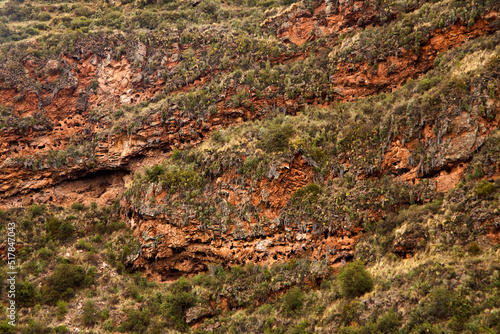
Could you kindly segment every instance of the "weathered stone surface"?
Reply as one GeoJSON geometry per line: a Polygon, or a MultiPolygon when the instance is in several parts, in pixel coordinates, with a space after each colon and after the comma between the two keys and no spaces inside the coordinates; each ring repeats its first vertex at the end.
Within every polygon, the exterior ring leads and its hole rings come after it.
{"type": "Polygon", "coordinates": [[[205,307],[200,306],[196,306],[194,307],[190,308],[186,311],[185,321],[189,324],[206,316],[212,313],[205,307]]]}
{"type": "Polygon", "coordinates": [[[58,74],[61,67],[61,65],[60,61],[56,60],[49,60],[46,65],[45,68],[46,73],[47,73],[50,75],[56,75],[58,74]]]}

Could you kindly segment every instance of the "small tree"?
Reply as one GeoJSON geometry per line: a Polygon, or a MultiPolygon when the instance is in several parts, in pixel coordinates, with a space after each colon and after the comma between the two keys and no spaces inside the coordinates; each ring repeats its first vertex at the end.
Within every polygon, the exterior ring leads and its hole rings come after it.
{"type": "Polygon", "coordinates": [[[43,285],[41,290],[44,301],[48,304],[56,304],[57,301],[61,300],[68,299],[74,295],[74,290],[84,284],[86,273],[82,267],[69,264],[59,264],[56,268],[51,276],[47,277],[43,285]]]}
{"type": "Polygon", "coordinates": [[[304,295],[302,291],[298,286],[292,288],[283,296],[282,300],[284,309],[288,315],[291,315],[297,312],[302,308],[304,299],[304,295]]]}
{"type": "Polygon", "coordinates": [[[369,272],[367,272],[363,263],[360,260],[350,263],[343,267],[337,278],[340,285],[341,290],[344,297],[349,298],[353,298],[365,294],[373,289],[373,280],[369,272]]]}
{"type": "Polygon", "coordinates": [[[190,283],[185,277],[181,277],[178,281],[173,284],[170,289],[172,291],[166,297],[165,303],[163,304],[164,314],[171,319],[178,329],[183,329],[187,326],[184,320],[185,315],[187,310],[192,307],[197,303],[197,299],[192,291],[192,287],[190,283]]]}
{"type": "Polygon", "coordinates": [[[94,326],[97,322],[97,311],[96,306],[94,302],[90,300],[87,300],[85,304],[83,310],[82,320],[85,326],[90,327],[94,326]]]}

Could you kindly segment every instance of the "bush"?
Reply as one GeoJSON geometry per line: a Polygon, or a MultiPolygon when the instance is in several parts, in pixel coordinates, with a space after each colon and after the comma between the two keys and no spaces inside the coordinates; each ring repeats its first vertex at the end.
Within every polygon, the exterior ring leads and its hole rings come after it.
{"type": "Polygon", "coordinates": [[[296,286],[292,288],[282,297],[282,304],[285,311],[288,315],[292,315],[298,312],[302,308],[304,300],[304,295],[302,291],[299,287],[296,286]]]}
{"type": "Polygon", "coordinates": [[[77,248],[75,249],[87,251],[92,251],[93,249],[92,245],[88,242],[83,239],[80,239],[75,247],[77,248]]]}
{"type": "Polygon", "coordinates": [[[297,191],[293,194],[292,199],[294,202],[305,203],[311,204],[317,202],[321,189],[316,183],[311,183],[301,188],[297,189],[297,191]]]}
{"type": "Polygon", "coordinates": [[[380,333],[389,334],[396,333],[398,332],[398,328],[401,326],[401,322],[397,313],[393,311],[389,311],[379,318],[376,324],[376,333],[380,333]]]}
{"type": "Polygon", "coordinates": [[[254,156],[250,156],[246,158],[244,162],[240,172],[243,174],[248,175],[252,175],[257,169],[259,165],[260,161],[261,160],[257,157],[254,156]]]}
{"type": "Polygon", "coordinates": [[[487,197],[492,194],[495,189],[493,184],[490,183],[484,180],[480,180],[476,185],[474,190],[476,195],[479,197],[483,197],[481,198],[487,197]]]}
{"type": "Polygon", "coordinates": [[[418,84],[416,89],[418,93],[421,93],[428,90],[433,87],[439,82],[441,78],[439,77],[435,77],[433,78],[423,78],[418,84]]]}
{"type": "Polygon", "coordinates": [[[96,243],[102,243],[102,237],[101,235],[97,235],[90,238],[90,240],[91,242],[96,243]]]}
{"type": "Polygon", "coordinates": [[[478,255],[481,251],[480,247],[479,246],[476,242],[472,242],[468,245],[467,249],[468,253],[472,255],[478,255]]]}
{"type": "Polygon", "coordinates": [[[181,189],[188,190],[200,188],[203,184],[203,179],[196,171],[187,169],[188,170],[172,170],[164,173],[162,183],[163,187],[171,194],[173,194],[181,189]]]}
{"type": "Polygon", "coordinates": [[[362,307],[360,303],[354,300],[349,303],[343,306],[340,318],[341,323],[345,325],[350,325],[354,322],[358,322],[361,312],[361,307],[362,307]]]}
{"type": "Polygon", "coordinates": [[[211,140],[216,143],[223,144],[227,143],[230,141],[230,137],[229,136],[225,136],[222,131],[216,130],[212,132],[211,136],[211,140]]]}
{"type": "Polygon", "coordinates": [[[38,256],[42,259],[46,260],[50,258],[52,256],[53,252],[49,248],[45,247],[44,247],[38,250],[38,256]]]}
{"type": "Polygon", "coordinates": [[[150,313],[148,309],[146,309],[141,311],[137,310],[131,309],[126,312],[127,314],[127,319],[120,325],[119,330],[123,332],[141,333],[146,333],[150,323],[150,313]]]}
{"type": "Polygon", "coordinates": [[[271,314],[273,310],[273,306],[269,304],[265,304],[261,306],[260,306],[258,310],[257,309],[257,313],[265,315],[269,315],[271,314]]]}
{"type": "Polygon", "coordinates": [[[59,264],[52,274],[47,278],[42,287],[42,295],[45,303],[53,305],[60,300],[66,300],[72,297],[74,293],[74,290],[82,286],[85,281],[85,272],[82,267],[69,264],[59,264]]]}
{"type": "Polygon", "coordinates": [[[351,298],[363,295],[363,294],[372,290],[373,288],[373,280],[370,274],[366,270],[364,264],[359,260],[348,264],[343,267],[337,278],[342,292],[342,295],[347,298],[351,298]]]}
{"type": "Polygon", "coordinates": [[[68,303],[65,301],[61,300],[57,302],[56,307],[57,305],[56,313],[57,317],[59,320],[63,320],[64,319],[64,315],[66,314],[68,310],[67,307],[68,303]]]}
{"type": "Polygon", "coordinates": [[[37,18],[40,21],[47,21],[51,20],[52,17],[51,14],[50,14],[46,12],[43,12],[39,14],[37,18]]]}
{"type": "Polygon", "coordinates": [[[171,293],[166,296],[166,300],[163,306],[164,311],[165,315],[173,321],[177,328],[182,329],[187,326],[184,320],[185,314],[187,310],[192,307],[196,304],[197,300],[192,292],[192,288],[190,284],[185,277],[181,277],[178,281],[173,284],[171,288],[171,293]]]}
{"type": "Polygon", "coordinates": [[[452,309],[452,305],[454,298],[453,293],[445,289],[441,288],[436,288],[430,295],[430,299],[426,306],[425,312],[427,316],[431,316],[440,319],[444,319],[450,316],[452,309]]]}
{"type": "Polygon", "coordinates": [[[51,217],[46,224],[46,228],[48,233],[51,238],[58,240],[64,241],[68,239],[72,236],[74,232],[74,228],[70,221],[63,221],[55,217],[51,217]]]}
{"type": "Polygon", "coordinates": [[[90,327],[94,326],[97,322],[97,311],[95,303],[92,301],[88,300],[85,304],[83,310],[82,320],[85,326],[90,327]]]}
{"type": "Polygon", "coordinates": [[[159,181],[159,177],[164,174],[165,170],[164,169],[161,165],[156,165],[152,168],[146,168],[145,170],[145,174],[149,182],[153,182],[155,183],[159,181]]]}
{"type": "Polygon", "coordinates": [[[17,282],[16,291],[16,299],[19,304],[19,306],[24,307],[30,307],[34,305],[37,297],[37,294],[34,286],[32,283],[20,281],[21,282],[17,282]]]}
{"type": "Polygon", "coordinates": [[[290,137],[294,134],[294,128],[289,124],[278,124],[274,122],[267,127],[262,136],[261,141],[261,147],[268,152],[278,152],[283,151],[288,148],[289,142],[290,137]]]}
{"type": "Polygon", "coordinates": [[[71,206],[71,208],[75,211],[83,211],[85,208],[86,207],[82,204],[77,202],[74,202],[71,206]]]}
{"type": "Polygon", "coordinates": [[[5,334],[13,334],[17,333],[14,326],[10,325],[7,321],[0,321],[0,333],[5,334]]]}
{"type": "Polygon", "coordinates": [[[53,331],[54,332],[58,334],[69,334],[70,332],[70,330],[64,325],[59,325],[54,328],[53,331]]]}
{"type": "Polygon", "coordinates": [[[34,203],[35,204],[32,204],[30,208],[30,212],[33,218],[34,217],[41,215],[43,212],[43,207],[40,206],[34,203]]]}
{"type": "Polygon", "coordinates": [[[110,234],[121,229],[126,228],[126,224],[124,222],[120,221],[116,221],[108,223],[109,222],[101,221],[96,225],[96,229],[99,234],[110,234]]]}
{"type": "Polygon", "coordinates": [[[474,164],[472,176],[475,178],[480,178],[484,176],[483,166],[482,166],[481,162],[477,162],[479,163],[474,164]]]}

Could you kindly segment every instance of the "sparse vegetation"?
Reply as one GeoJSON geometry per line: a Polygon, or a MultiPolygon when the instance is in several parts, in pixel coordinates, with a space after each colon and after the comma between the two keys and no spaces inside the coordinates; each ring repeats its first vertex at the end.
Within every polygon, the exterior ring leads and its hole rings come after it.
{"type": "MultiPolygon", "coordinates": [[[[497,128],[500,63],[499,2],[487,0],[338,2],[279,0],[211,0],[33,1],[9,0],[0,2],[0,124],[3,183],[0,219],[4,246],[15,250],[19,275],[16,284],[18,328],[21,333],[70,333],[77,326],[89,332],[164,333],[176,331],[195,333],[496,333],[500,331],[499,194],[500,132],[497,128]],[[67,179],[75,179],[96,174],[104,181],[88,196],[60,195],[67,179]],[[6,239],[11,221],[16,223],[16,244],[6,239]],[[119,187],[103,173],[120,170],[119,187]],[[9,172],[16,177],[12,184],[5,181],[9,172]],[[151,278],[172,282],[157,284],[151,278]],[[215,245],[208,253],[204,246],[215,245]]],[[[0,333],[14,333],[6,315],[7,297],[3,294],[0,333]]],[[[2,259],[0,269],[1,291],[8,291],[8,262],[2,259]]]]}

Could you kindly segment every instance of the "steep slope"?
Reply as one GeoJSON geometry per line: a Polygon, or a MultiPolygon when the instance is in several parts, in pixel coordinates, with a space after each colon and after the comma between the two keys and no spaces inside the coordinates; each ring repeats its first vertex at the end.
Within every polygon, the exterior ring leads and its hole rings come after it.
{"type": "MultiPolygon", "coordinates": [[[[16,194],[28,194],[38,202],[47,200],[47,196],[34,195],[33,191],[53,186],[62,181],[105,170],[136,170],[131,166],[137,158],[200,142],[214,127],[260,117],[268,111],[278,109],[293,114],[307,103],[323,103],[338,100],[348,100],[394,88],[431,68],[438,53],[472,38],[497,30],[497,14],[482,7],[466,11],[463,18],[452,6],[437,4],[405,8],[405,19],[386,24],[399,8],[370,8],[367,12],[379,12],[380,18],[374,21],[375,27],[363,29],[366,25],[351,18],[352,12],[364,12],[359,3],[347,2],[328,11],[315,11],[318,17],[326,16],[351,32],[346,36],[340,28],[315,41],[301,53],[296,46],[252,36],[246,37],[230,35],[224,26],[207,29],[195,26],[191,30],[176,30],[148,33],[141,42],[132,33],[107,35],[96,31],[87,37],[78,30],[54,47],[59,56],[46,55],[42,50],[53,42],[54,36],[44,36],[36,40],[5,47],[4,57],[11,59],[3,64],[1,80],[3,87],[0,103],[5,106],[2,156],[4,173],[1,187],[5,203],[14,203],[29,197],[17,198],[16,194]],[[450,18],[437,20],[430,12],[440,10],[443,18],[451,11],[450,18]],[[391,37],[395,44],[389,47],[378,39],[391,37]],[[419,20],[425,25],[419,30],[412,25],[419,20]],[[372,45],[364,41],[372,38],[378,42],[372,45]],[[466,18],[484,14],[484,19],[466,18]],[[299,64],[309,64],[302,71],[299,64]]],[[[269,18],[262,24],[264,28],[282,23],[284,16],[306,11],[304,3],[269,18]]],[[[66,203],[81,197],[73,196],[66,203]]]]}
{"type": "Polygon", "coordinates": [[[0,4],[2,36],[0,50],[0,200],[2,225],[15,221],[19,227],[21,318],[27,325],[24,330],[64,332],[78,324],[96,332],[159,332],[178,331],[255,332],[394,333],[498,330],[498,250],[500,219],[498,208],[500,79],[500,4],[496,1],[297,2],[279,1],[182,1],[20,2],[11,0],[0,4]],[[376,285],[353,295],[344,292],[342,271],[351,260],[363,260],[376,285]],[[126,274],[131,270],[157,283],[126,274]],[[102,297],[91,291],[103,287],[102,297]],[[253,302],[262,307],[254,313],[253,302]],[[160,282],[175,282],[166,288],[160,282]]]}

